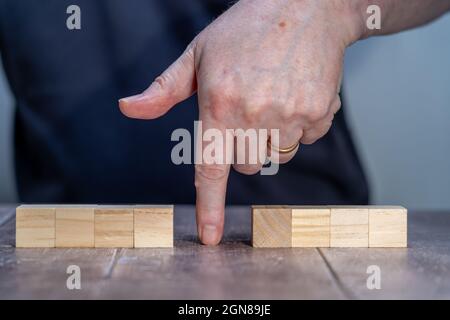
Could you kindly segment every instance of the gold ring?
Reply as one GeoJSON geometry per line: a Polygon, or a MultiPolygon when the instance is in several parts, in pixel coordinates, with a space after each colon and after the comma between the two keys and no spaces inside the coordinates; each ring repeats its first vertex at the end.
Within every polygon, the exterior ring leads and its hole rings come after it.
{"type": "Polygon", "coordinates": [[[270,149],[275,151],[280,154],[285,154],[293,152],[299,146],[300,142],[298,141],[296,144],[286,148],[279,148],[272,145],[270,139],[268,141],[268,145],[270,149]]]}

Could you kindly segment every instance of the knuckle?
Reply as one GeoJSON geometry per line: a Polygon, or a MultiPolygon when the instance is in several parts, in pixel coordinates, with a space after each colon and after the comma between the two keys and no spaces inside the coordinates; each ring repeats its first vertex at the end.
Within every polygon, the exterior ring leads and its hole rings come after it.
{"type": "Polygon", "coordinates": [[[296,120],[298,116],[298,110],[294,102],[286,102],[282,107],[280,112],[281,118],[284,121],[289,121],[296,120]]]}
{"type": "Polygon", "coordinates": [[[226,167],[222,165],[210,165],[200,164],[196,166],[196,186],[198,185],[197,184],[201,179],[209,181],[220,181],[226,178],[228,172],[227,171],[226,167]]]}
{"type": "Polygon", "coordinates": [[[328,109],[326,106],[322,105],[314,104],[316,105],[313,105],[308,108],[301,108],[299,116],[301,116],[303,120],[304,120],[309,123],[313,123],[318,122],[326,117],[328,113],[328,109]]]}
{"type": "Polygon", "coordinates": [[[307,118],[308,116],[308,109],[303,106],[305,105],[300,105],[296,107],[295,110],[292,111],[291,118],[298,120],[302,120],[307,118]]]}
{"type": "Polygon", "coordinates": [[[318,106],[320,107],[316,107],[309,111],[309,118],[311,122],[317,122],[325,118],[328,113],[328,109],[327,108],[323,106],[318,106]]]}
{"type": "Polygon", "coordinates": [[[225,105],[218,103],[211,103],[208,108],[210,114],[213,120],[219,121],[226,118],[226,117],[228,113],[228,109],[225,105]]]}
{"type": "Polygon", "coordinates": [[[254,105],[248,106],[246,107],[243,112],[243,117],[246,122],[251,124],[257,122],[262,116],[264,112],[264,107],[256,105],[252,104],[254,105]]]}
{"type": "Polygon", "coordinates": [[[243,115],[245,121],[251,124],[259,121],[263,118],[267,111],[274,107],[273,102],[271,99],[263,95],[259,96],[252,96],[245,99],[243,115]]]}
{"type": "Polygon", "coordinates": [[[235,100],[235,93],[231,88],[227,87],[222,87],[213,85],[207,88],[205,93],[207,101],[207,107],[213,119],[220,120],[224,119],[230,112],[232,107],[235,100]]]}
{"type": "Polygon", "coordinates": [[[335,114],[340,110],[342,106],[342,102],[340,98],[338,96],[338,98],[333,107],[333,114],[335,114]]]}
{"type": "Polygon", "coordinates": [[[159,85],[160,89],[170,95],[172,93],[175,91],[175,87],[173,85],[174,82],[171,80],[173,80],[171,75],[170,72],[164,72],[164,73],[157,77],[154,81],[155,83],[159,85]]]}
{"type": "Polygon", "coordinates": [[[331,107],[337,96],[335,92],[331,92],[328,85],[322,85],[318,84],[314,86],[309,86],[304,89],[301,96],[297,98],[297,110],[296,115],[302,118],[302,120],[309,124],[318,122],[327,117],[331,108],[331,107]]]}

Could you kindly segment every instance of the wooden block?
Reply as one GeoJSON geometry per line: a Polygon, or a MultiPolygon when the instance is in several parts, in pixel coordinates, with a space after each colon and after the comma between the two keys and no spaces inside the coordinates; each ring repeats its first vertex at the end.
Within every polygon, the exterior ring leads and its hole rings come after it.
{"type": "Polygon", "coordinates": [[[134,246],[134,221],[133,208],[124,206],[99,206],[94,209],[95,223],[95,248],[130,248],[134,246]]]}
{"type": "Polygon", "coordinates": [[[292,208],[292,247],[330,247],[330,209],[326,207],[314,206],[296,206],[292,208]]]}
{"type": "Polygon", "coordinates": [[[330,247],[368,247],[369,238],[368,234],[369,224],[369,210],[367,206],[351,206],[349,207],[339,206],[330,207],[331,211],[330,222],[330,247]]]}
{"type": "Polygon", "coordinates": [[[55,243],[56,247],[92,248],[95,246],[94,235],[94,210],[96,206],[91,206],[78,205],[74,206],[56,206],[56,239],[55,243]]]}
{"type": "Polygon", "coordinates": [[[291,209],[285,206],[252,206],[252,243],[253,247],[292,247],[292,218],[291,209]]]}
{"type": "Polygon", "coordinates": [[[55,208],[50,206],[42,205],[21,205],[16,210],[16,247],[21,248],[34,248],[55,247],[55,208]]]}
{"type": "Polygon", "coordinates": [[[161,248],[166,247],[173,247],[173,206],[134,206],[134,246],[137,248],[157,247],[161,248]]]}
{"type": "Polygon", "coordinates": [[[407,209],[399,206],[371,206],[369,209],[369,247],[407,247],[407,209]]]}

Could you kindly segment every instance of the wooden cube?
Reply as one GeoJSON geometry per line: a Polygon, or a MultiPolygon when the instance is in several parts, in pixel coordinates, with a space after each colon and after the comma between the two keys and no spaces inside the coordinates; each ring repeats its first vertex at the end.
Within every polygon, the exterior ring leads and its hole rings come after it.
{"type": "Polygon", "coordinates": [[[330,247],[330,209],[326,207],[314,206],[297,206],[292,208],[292,247],[330,247]]]}
{"type": "Polygon", "coordinates": [[[269,247],[273,248],[280,247],[292,247],[292,218],[291,209],[286,206],[252,206],[252,243],[253,247],[269,247]]]}
{"type": "Polygon", "coordinates": [[[55,247],[55,208],[50,206],[42,205],[21,205],[16,210],[16,247],[21,248],[34,248],[55,247]]]}
{"type": "Polygon", "coordinates": [[[95,248],[130,248],[134,246],[134,221],[133,208],[124,206],[99,206],[95,208],[95,248]]]}
{"type": "Polygon", "coordinates": [[[374,206],[369,208],[369,247],[407,247],[407,209],[399,206],[374,206]]]}
{"type": "Polygon", "coordinates": [[[174,236],[173,227],[173,206],[134,206],[134,246],[137,248],[146,248],[157,247],[155,248],[173,247],[173,240],[174,236]]]}
{"type": "Polygon", "coordinates": [[[367,206],[351,206],[347,207],[341,206],[330,207],[331,212],[330,221],[330,247],[368,247],[369,243],[369,210],[367,206]]]}
{"type": "Polygon", "coordinates": [[[56,206],[56,241],[55,243],[56,247],[92,248],[95,246],[94,235],[94,210],[96,206],[75,205],[71,206],[56,206]]]}

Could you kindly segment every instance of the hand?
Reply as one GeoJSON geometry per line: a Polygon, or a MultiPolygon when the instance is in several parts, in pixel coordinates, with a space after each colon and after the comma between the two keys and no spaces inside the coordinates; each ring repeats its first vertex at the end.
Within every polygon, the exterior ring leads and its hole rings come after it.
{"type": "MultiPolygon", "coordinates": [[[[352,11],[343,0],[286,0],[282,1],[264,0],[241,0],[200,33],[192,42],[181,57],[160,76],[141,94],[120,100],[121,111],[130,118],[153,119],[163,115],[176,104],[188,98],[197,91],[203,129],[214,128],[223,131],[228,128],[280,129],[279,142],[273,149],[284,148],[298,144],[311,144],[326,134],[332,124],[333,117],[340,107],[339,92],[345,48],[358,37],[354,27],[347,22],[355,19],[352,11]]],[[[222,236],[224,221],[224,209],[229,165],[221,163],[196,165],[195,185],[197,190],[197,221],[200,240],[206,244],[218,244],[222,236]]],[[[255,174],[262,168],[262,162],[255,164],[233,164],[234,169],[244,174],[255,174]]],[[[298,148],[287,154],[279,154],[279,163],[284,163],[293,158],[298,148]]]]}

